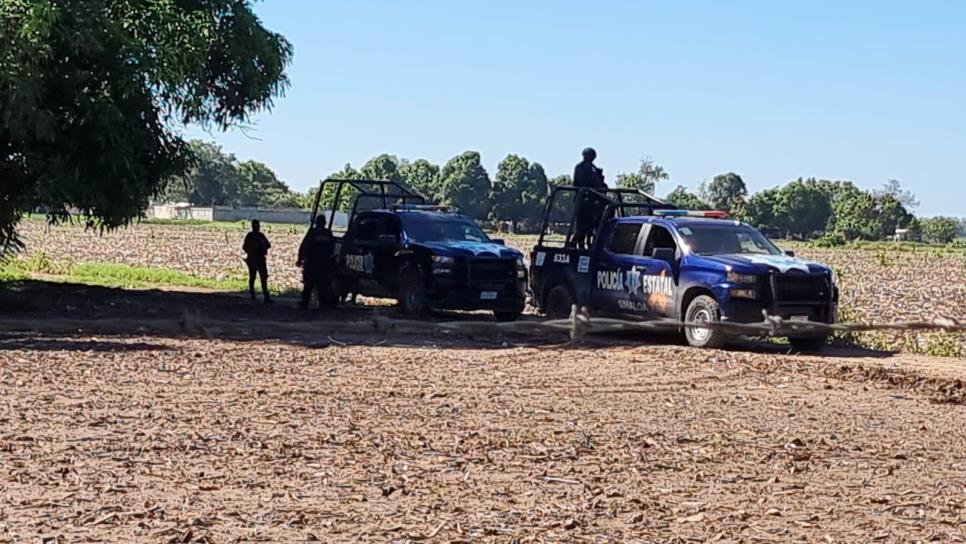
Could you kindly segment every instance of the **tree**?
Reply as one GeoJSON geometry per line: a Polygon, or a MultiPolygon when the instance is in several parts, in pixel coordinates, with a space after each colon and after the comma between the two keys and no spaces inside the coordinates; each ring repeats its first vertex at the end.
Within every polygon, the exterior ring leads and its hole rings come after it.
{"type": "Polygon", "coordinates": [[[920,220],[922,234],[927,242],[935,244],[947,244],[953,241],[958,235],[959,230],[958,225],[955,219],[947,217],[934,217],[932,218],[925,218],[920,220]]]}
{"type": "Polygon", "coordinates": [[[882,193],[875,196],[875,207],[878,225],[878,231],[877,238],[881,239],[890,237],[895,234],[896,229],[904,228],[908,228],[915,218],[911,213],[909,213],[899,199],[891,193],[882,193]]]}
{"type": "Polygon", "coordinates": [[[362,178],[367,179],[392,181],[393,182],[403,182],[403,177],[399,171],[399,158],[386,154],[381,154],[372,158],[364,164],[360,171],[362,178]]]}
{"type": "Polygon", "coordinates": [[[251,160],[240,164],[237,169],[240,182],[238,204],[242,206],[267,207],[295,207],[299,205],[297,197],[283,181],[279,180],[276,174],[266,164],[251,160]]]}
{"type": "Polygon", "coordinates": [[[711,207],[718,210],[731,211],[733,207],[744,202],[747,193],[747,189],[743,180],[737,173],[729,172],[715,176],[711,182],[706,184],[702,184],[699,190],[699,195],[701,199],[709,203],[711,207]]]}
{"type": "Polygon", "coordinates": [[[737,218],[759,229],[767,235],[774,237],[784,236],[785,232],[782,215],[781,204],[781,189],[775,188],[760,191],[752,196],[741,208],[740,213],[735,214],[737,218]]]}
{"type": "Polygon", "coordinates": [[[869,240],[877,239],[881,229],[876,217],[876,205],[874,196],[870,193],[851,186],[842,189],[832,200],[833,217],[830,227],[830,231],[841,236],[846,240],[862,239],[869,240]]]}
{"type": "Polygon", "coordinates": [[[439,179],[440,167],[424,159],[419,159],[411,163],[407,163],[399,169],[404,181],[409,187],[423,195],[433,200],[437,200],[439,192],[439,179]]]}
{"type": "Polygon", "coordinates": [[[220,146],[214,143],[194,140],[189,143],[189,147],[192,159],[188,171],[182,176],[177,177],[171,183],[188,189],[188,201],[194,204],[215,205],[235,205],[239,195],[241,182],[234,155],[225,153],[220,146]]]}
{"type": "Polygon", "coordinates": [[[669,174],[665,171],[663,167],[655,163],[652,158],[648,156],[641,160],[641,163],[637,172],[627,174],[623,173],[617,175],[616,182],[618,187],[627,188],[635,188],[643,191],[646,193],[653,194],[658,183],[669,179],[669,174]]]}
{"type": "Polygon", "coordinates": [[[500,164],[490,194],[491,207],[490,215],[495,220],[512,222],[515,228],[520,221],[533,225],[538,223],[548,188],[547,176],[542,166],[537,163],[530,164],[526,158],[510,154],[500,164]]]}
{"type": "Polygon", "coordinates": [[[687,191],[686,187],[682,185],[678,185],[675,189],[670,192],[665,198],[667,202],[683,209],[690,210],[702,210],[707,209],[710,207],[695,195],[687,191]]]}
{"type": "Polygon", "coordinates": [[[440,173],[440,197],[442,202],[475,219],[484,219],[488,214],[490,207],[488,200],[491,184],[488,174],[482,165],[479,153],[474,151],[467,151],[462,154],[450,159],[443,167],[440,173]]]}
{"type": "Polygon", "coordinates": [[[804,239],[825,230],[832,214],[832,208],[831,201],[823,190],[812,180],[804,181],[800,178],[782,187],[778,193],[775,222],[774,227],[780,230],[782,236],[792,235],[800,239],[804,239]]]}
{"type": "MultiPolygon", "coordinates": [[[[565,223],[569,224],[572,220],[574,208],[573,193],[560,192],[554,199],[550,213],[549,222],[553,224],[565,223]]],[[[548,181],[548,194],[554,187],[569,186],[573,186],[573,178],[569,175],[560,175],[553,178],[548,181]]]]}
{"type": "Polygon", "coordinates": [[[291,46],[283,37],[264,28],[246,0],[181,0],[177,2],[121,2],[113,0],[77,0],[69,2],[21,0],[0,2],[0,181],[0,251],[17,242],[15,226],[24,212],[43,205],[52,220],[66,220],[74,209],[91,225],[112,230],[143,214],[150,198],[162,192],[165,180],[186,171],[191,157],[176,127],[198,123],[223,128],[246,121],[253,112],[269,108],[289,83],[283,71],[293,56],[291,46]]]}
{"type": "Polygon", "coordinates": [[[918,207],[920,203],[914,194],[910,191],[903,189],[899,180],[891,179],[884,184],[882,189],[873,193],[878,197],[889,195],[895,198],[906,209],[918,207]]]}

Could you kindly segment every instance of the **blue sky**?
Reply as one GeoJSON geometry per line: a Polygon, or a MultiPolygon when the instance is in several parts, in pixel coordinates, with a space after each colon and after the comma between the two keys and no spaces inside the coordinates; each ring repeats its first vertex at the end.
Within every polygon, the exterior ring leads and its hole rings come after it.
{"type": "Polygon", "coordinates": [[[266,161],[293,189],[304,190],[349,161],[356,167],[380,152],[441,163],[466,149],[479,150],[491,175],[505,154],[516,153],[543,164],[551,175],[570,172],[583,146],[594,145],[610,182],[618,172],[634,170],[647,154],[669,171],[672,180],[657,190],[662,195],[679,183],[691,188],[721,172],[738,171],[752,191],[775,186],[802,175],[849,180],[872,189],[895,177],[921,198],[920,215],[966,215],[966,2],[670,2],[618,1],[574,2],[539,0],[514,2],[266,0],[255,5],[265,24],[289,38],[296,52],[289,74],[293,85],[272,112],[256,116],[252,130],[209,134],[193,129],[187,135],[215,140],[240,158],[266,161]]]}

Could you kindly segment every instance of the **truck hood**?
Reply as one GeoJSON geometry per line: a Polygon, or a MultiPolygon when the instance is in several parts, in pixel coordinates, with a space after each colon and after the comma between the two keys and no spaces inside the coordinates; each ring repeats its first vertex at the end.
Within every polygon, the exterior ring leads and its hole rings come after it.
{"type": "Polygon", "coordinates": [[[830,273],[830,268],[822,264],[806,261],[799,258],[782,255],[733,254],[731,255],[699,256],[699,258],[708,261],[722,264],[738,272],[746,272],[759,273],[773,270],[782,273],[797,271],[808,273],[830,273]]]}
{"type": "Polygon", "coordinates": [[[412,243],[411,245],[426,248],[436,255],[458,257],[485,257],[522,258],[522,253],[514,249],[501,245],[490,242],[478,242],[449,240],[447,241],[440,241],[412,243]]]}

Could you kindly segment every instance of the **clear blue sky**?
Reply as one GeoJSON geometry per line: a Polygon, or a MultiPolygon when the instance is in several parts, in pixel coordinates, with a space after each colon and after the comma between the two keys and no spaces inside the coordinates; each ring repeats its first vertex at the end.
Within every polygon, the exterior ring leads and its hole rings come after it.
{"type": "Polygon", "coordinates": [[[289,70],[292,86],[273,111],[256,117],[253,131],[207,134],[191,129],[189,136],[214,139],[240,158],[264,161],[295,189],[304,190],[349,161],[356,167],[380,152],[441,163],[466,149],[479,150],[491,175],[504,155],[513,152],[542,163],[551,175],[571,172],[583,146],[595,146],[608,179],[636,168],[640,158],[649,154],[671,174],[671,181],[658,189],[661,195],[680,183],[691,188],[721,172],[738,171],[752,191],[775,186],[802,175],[849,180],[872,189],[895,177],[921,198],[920,215],[966,215],[966,2],[785,2],[505,1],[364,1],[268,0],[255,6],[266,25],[286,36],[295,47],[294,62],[289,70]]]}

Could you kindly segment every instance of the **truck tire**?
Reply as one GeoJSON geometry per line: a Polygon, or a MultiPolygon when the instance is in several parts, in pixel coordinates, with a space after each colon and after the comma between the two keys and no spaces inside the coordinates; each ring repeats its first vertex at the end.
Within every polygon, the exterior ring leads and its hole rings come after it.
{"type": "Polygon", "coordinates": [[[570,317],[575,298],[568,286],[559,282],[550,289],[544,302],[545,312],[548,318],[553,319],[566,319],[570,317]]]}
{"type": "Polygon", "coordinates": [[[515,321],[519,318],[523,311],[522,306],[521,308],[509,310],[494,310],[493,312],[495,319],[499,322],[510,322],[515,321]]]}
{"type": "MultiPolygon", "coordinates": [[[[721,317],[719,305],[713,297],[705,295],[700,295],[693,299],[686,311],[684,322],[719,322],[721,317]]],[[[725,344],[726,336],[722,330],[685,327],[685,338],[690,346],[705,348],[716,348],[725,344]]]]}
{"type": "Polygon", "coordinates": [[[789,343],[796,352],[808,352],[815,353],[819,352],[827,345],[828,339],[828,335],[820,335],[816,336],[794,337],[788,337],[789,343]]]}
{"type": "Polygon", "coordinates": [[[418,316],[424,314],[426,309],[425,295],[425,285],[422,277],[416,269],[412,268],[407,268],[402,271],[399,280],[399,299],[400,305],[404,314],[410,316],[418,316]]]}

